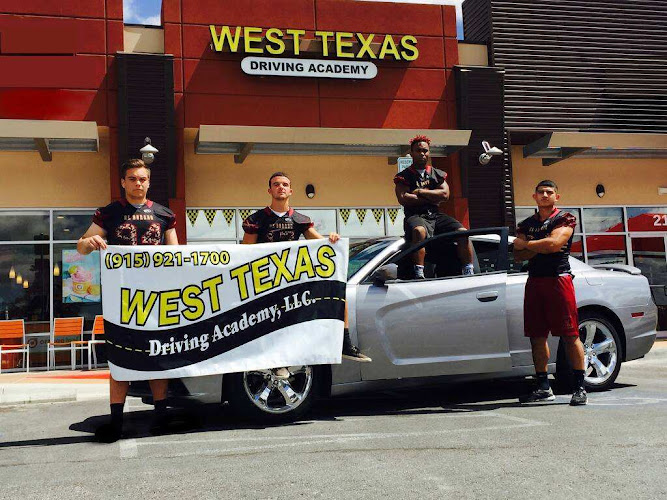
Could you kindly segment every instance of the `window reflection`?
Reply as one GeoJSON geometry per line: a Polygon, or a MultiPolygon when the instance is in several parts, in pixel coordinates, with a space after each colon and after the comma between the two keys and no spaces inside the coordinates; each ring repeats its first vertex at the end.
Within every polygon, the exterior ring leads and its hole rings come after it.
{"type": "Polygon", "coordinates": [[[623,264],[627,264],[626,246],[625,236],[621,235],[597,235],[586,237],[586,241],[588,260],[589,265],[618,263],[623,264]]]}
{"type": "Polygon", "coordinates": [[[0,214],[0,241],[24,241],[45,240],[49,240],[49,216],[48,212],[33,212],[29,213],[16,211],[2,211],[0,214]]]}
{"type": "Polygon", "coordinates": [[[24,245],[14,245],[0,244],[0,319],[23,319],[27,322],[49,321],[49,297],[48,293],[50,276],[49,249],[48,244],[24,245]]]}
{"type": "Polygon", "coordinates": [[[667,231],[667,208],[663,207],[627,207],[628,223],[628,230],[642,232],[667,231]]]}
{"type": "Polygon", "coordinates": [[[650,285],[660,285],[667,284],[667,262],[665,252],[665,245],[664,238],[662,237],[644,238],[632,238],[632,250],[635,267],[639,268],[649,281],[650,285]]]}
{"type": "Polygon", "coordinates": [[[624,232],[623,215],[623,210],[619,207],[614,207],[612,208],[584,208],[584,212],[586,231],[587,233],[602,232],[624,232]]]}
{"type": "Polygon", "coordinates": [[[53,240],[77,240],[85,233],[92,223],[92,212],[88,213],[79,211],[54,211],[53,218],[53,240]]]}

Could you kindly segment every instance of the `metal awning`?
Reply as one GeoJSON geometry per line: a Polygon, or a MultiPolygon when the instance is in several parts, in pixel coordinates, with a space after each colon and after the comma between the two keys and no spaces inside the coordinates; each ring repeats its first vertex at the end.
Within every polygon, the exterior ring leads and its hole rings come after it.
{"type": "Polygon", "coordinates": [[[548,166],[571,157],[590,158],[667,158],[667,134],[571,132],[551,132],[528,144],[523,147],[524,158],[542,158],[543,166],[548,166]]]}
{"type": "Polygon", "coordinates": [[[43,161],[52,161],[52,152],[60,151],[65,152],[97,152],[99,148],[99,136],[96,122],[86,121],[27,120],[0,119],[0,151],[38,151],[43,161]]]}
{"type": "Polygon", "coordinates": [[[472,130],[452,130],[434,129],[428,130],[325,128],[289,127],[232,126],[200,125],[194,149],[199,154],[234,154],[236,163],[242,163],[249,154],[298,155],[349,155],[389,157],[394,164],[398,156],[404,155],[409,151],[408,141],[417,134],[424,134],[431,138],[431,156],[437,157],[446,156],[468,145],[472,130]]]}

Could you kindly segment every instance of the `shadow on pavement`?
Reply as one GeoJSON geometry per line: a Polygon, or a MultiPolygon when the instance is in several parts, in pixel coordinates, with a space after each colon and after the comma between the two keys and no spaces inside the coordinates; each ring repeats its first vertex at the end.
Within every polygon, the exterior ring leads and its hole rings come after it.
{"type": "MultiPolygon", "coordinates": [[[[315,421],[335,421],[340,418],[358,416],[425,415],[488,411],[507,408],[565,405],[569,404],[568,400],[535,404],[523,405],[518,402],[518,395],[531,391],[534,382],[527,380],[506,380],[501,381],[473,382],[462,384],[426,387],[377,392],[346,397],[338,397],[319,401],[303,421],[269,424],[264,425],[244,422],[233,416],[226,405],[214,404],[199,405],[186,408],[173,408],[169,409],[172,420],[165,435],[189,434],[216,431],[247,429],[260,429],[280,427],[298,427],[311,424],[315,421]]],[[[93,435],[96,429],[108,420],[108,415],[96,415],[72,424],[69,429],[86,435],[48,438],[0,443],[0,448],[38,447],[68,445],[95,441],[93,435]]],[[[124,417],[123,439],[137,439],[154,437],[150,430],[153,414],[152,410],[127,412],[124,417]]],[[[615,384],[614,389],[634,387],[630,384],[615,384]]]]}

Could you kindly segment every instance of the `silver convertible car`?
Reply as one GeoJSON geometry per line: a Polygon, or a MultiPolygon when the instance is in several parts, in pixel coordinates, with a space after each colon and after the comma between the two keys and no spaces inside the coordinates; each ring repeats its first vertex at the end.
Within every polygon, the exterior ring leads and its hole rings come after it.
{"type": "MultiPolygon", "coordinates": [[[[373,363],[357,363],[344,360],[342,364],[330,366],[292,366],[289,380],[276,380],[270,370],[173,380],[170,385],[170,398],[174,406],[188,401],[211,402],[228,401],[232,410],[245,418],[268,421],[282,421],[301,417],[309,410],[315,399],[360,391],[472,380],[521,377],[534,374],[530,343],[523,333],[523,298],[526,279],[525,264],[513,262],[508,228],[487,228],[437,236],[418,245],[408,247],[402,238],[383,238],[354,243],[350,247],[347,295],[351,336],[361,349],[373,359],[373,363]],[[467,236],[475,249],[474,276],[460,276],[455,246],[467,236]],[[415,280],[405,270],[411,268],[410,254],[423,245],[427,248],[427,279],[415,280]]],[[[604,390],[612,387],[623,362],[643,357],[652,348],[656,335],[657,309],[652,299],[647,279],[634,267],[614,264],[591,267],[571,257],[579,314],[579,329],[586,353],[586,385],[589,390],[604,390]]],[[[556,383],[566,388],[572,372],[557,338],[550,337],[551,357],[548,372],[555,374],[556,383]]],[[[129,394],[148,398],[147,384],[133,383],[129,394]]]]}

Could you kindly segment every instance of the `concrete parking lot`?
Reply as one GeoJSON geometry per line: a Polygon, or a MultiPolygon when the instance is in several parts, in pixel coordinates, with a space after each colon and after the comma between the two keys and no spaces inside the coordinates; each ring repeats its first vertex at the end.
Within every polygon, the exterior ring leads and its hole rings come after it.
{"type": "Polygon", "coordinates": [[[100,498],[136,497],[163,498],[183,496],[205,498],[523,498],[541,495],[547,498],[667,498],[667,438],[664,431],[667,424],[667,342],[659,342],[647,358],[623,365],[615,390],[591,395],[588,407],[575,408],[568,406],[569,396],[559,396],[555,403],[528,407],[517,405],[516,396],[528,387],[526,382],[500,382],[432,388],[409,392],[384,393],[321,402],[308,420],[289,425],[261,428],[230,420],[219,406],[178,413],[182,423],[179,433],[155,438],[148,433],[151,408],[132,398],[126,407],[130,437],[112,445],[92,443],[90,433],[103,419],[108,407],[104,399],[0,406],[0,477],[2,498],[72,498],[90,494],[100,498]]]}

